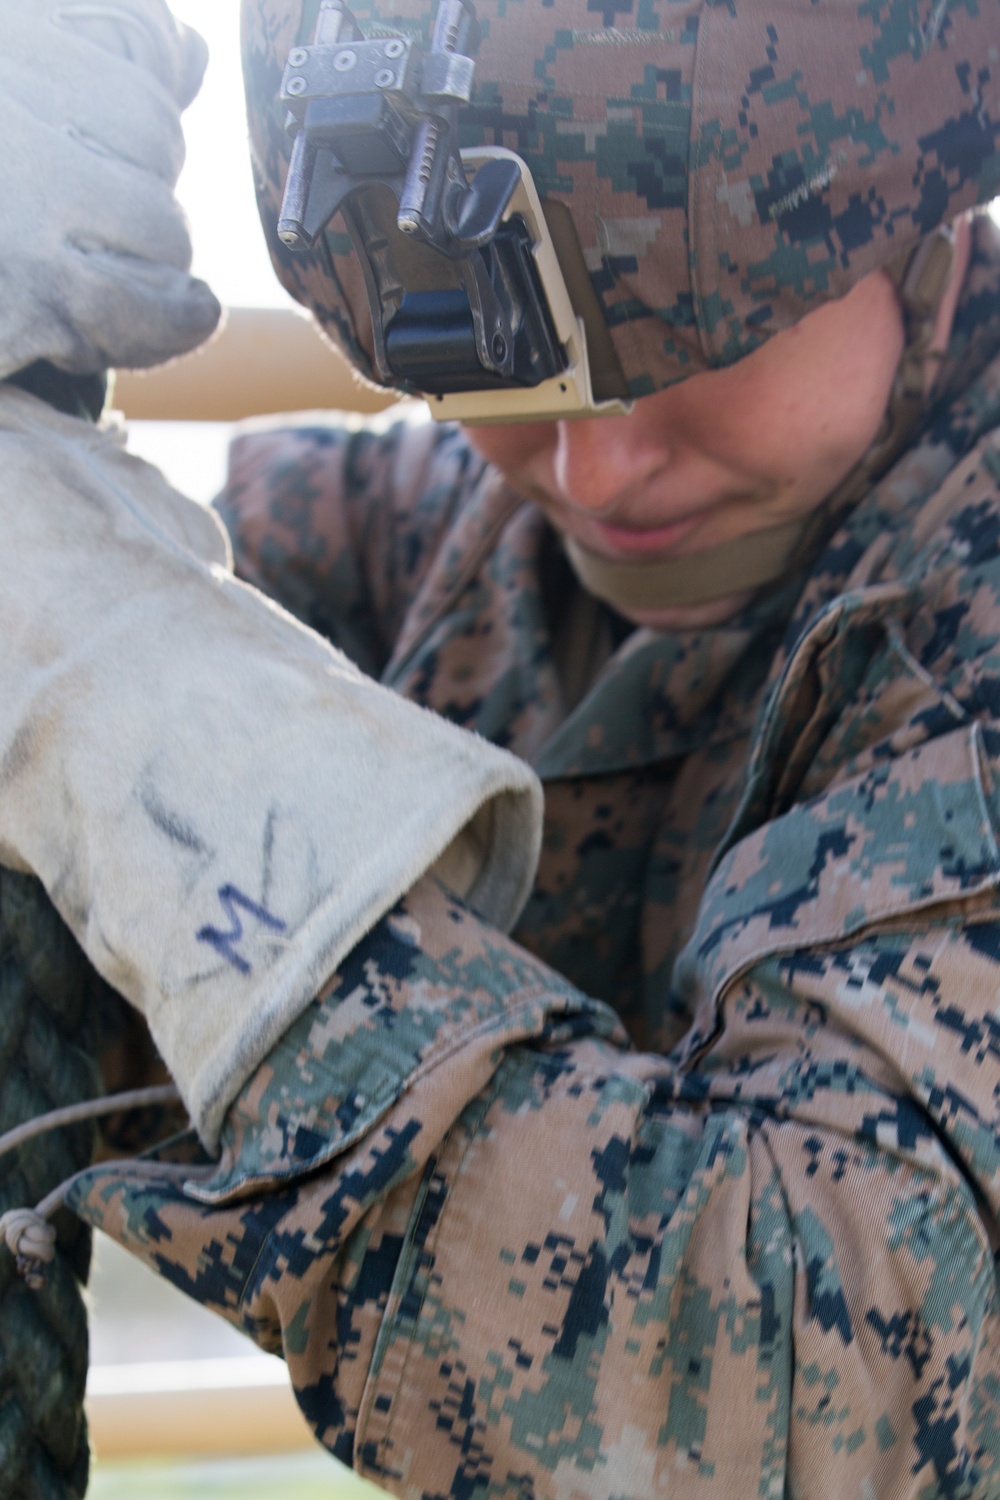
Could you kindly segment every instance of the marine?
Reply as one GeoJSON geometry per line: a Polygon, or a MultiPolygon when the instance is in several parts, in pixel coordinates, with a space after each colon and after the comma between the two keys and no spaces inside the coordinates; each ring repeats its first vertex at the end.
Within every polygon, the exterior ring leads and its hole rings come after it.
{"type": "MultiPolygon", "coordinates": [[[[377,40],[435,51],[434,18],[421,4],[353,8],[348,31],[323,40],[332,8],[247,0],[242,31],[257,189],[277,271],[366,376],[467,405],[464,428],[404,418],[362,427],[332,417],[246,430],[219,503],[239,573],[258,593],[232,582],[216,538],[152,480],[112,471],[133,488],[127,528],[106,493],[105,575],[121,585],[137,553],[172,647],[162,680],[198,680],[180,756],[166,736],[149,766],[148,713],[119,709],[120,679],[94,702],[144,750],[121,762],[123,832],[89,811],[110,806],[93,733],[77,760],[57,750],[20,768],[21,792],[0,797],[0,841],[43,880],[91,962],[145,1015],[197,1130],[169,1151],[86,1168],[68,1188],[68,1203],[167,1277],[285,1359],[315,1435],[335,1455],[399,1496],[999,1496],[997,790],[1000,238],[983,211],[998,187],[997,6],[476,6],[475,88],[453,111],[465,149],[511,151],[530,173],[542,202],[567,208],[600,320],[582,309],[591,410],[539,412],[536,387],[492,371],[507,425],[483,425],[468,402],[469,348],[480,361],[474,296],[459,372],[413,364],[412,344],[392,337],[403,305],[365,233],[404,174],[393,166],[313,231],[290,215],[289,173],[306,157],[311,67],[377,40]],[[377,758],[386,806],[457,810],[436,841],[423,827],[406,842],[388,820],[327,810],[326,786],[366,804],[377,758]],[[211,676],[167,603],[197,606],[225,713],[206,703],[211,676]],[[127,910],[126,853],[167,849],[127,910]],[[212,814],[183,777],[210,738],[212,814]],[[23,787],[77,793],[73,819],[56,821],[23,787]],[[294,733],[272,734],[265,709],[279,704],[294,733]],[[405,740],[422,775],[382,751],[405,740]]],[[[8,446],[79,442],[75,418],[42,414],[19,392],[5,417],[8,446]]],[[[23,522],[13,534],[28,557],[43,541],[23,522]]],[[[438,108],[467,84],[444,69],[438,108]]],[[[418,300],[395,334],[442,307],[418,300]]],[[[100,683],[115,642],[86,659],[100,683]]],[[[46,515],[65,516],[66,496],[47,490],[46,515]]]]}

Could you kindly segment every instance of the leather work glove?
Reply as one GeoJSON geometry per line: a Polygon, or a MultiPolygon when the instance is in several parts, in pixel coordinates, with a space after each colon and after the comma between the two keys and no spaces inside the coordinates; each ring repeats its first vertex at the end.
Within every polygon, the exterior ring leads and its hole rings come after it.
{"type": "Polygon", "coordinates": [[[215,1147],[224,1112],[246,1079],[363,935],[431,866],[498,928],[511,926],[531,889],[541,836],[541,789],[524,763],[373,683],[330,645],[231,575],[227,539],[215,517],[170,489],[159,473],[121,450],[109,435],[8,385],[0,387],[0,635],[4,643],[0,722],[0,863],[37,875],[97,970],[143,1013],[206,1146],[215,1147]]]}
{"type": "Polygon", "coordinates": [[[58,0],[0,0],[0,133],[4,144],[0,167],[0,377],[44,359],[73,374],[92,374],[112,366],[145,368],[193,348],[214,331],[221,309],[207,285],[188,276],[192,251],[186,221],[173,191],[185,156],[180,114],[198,92],[207,59],[206,45],[195,32],[178,24],[162,0],[58,0]]]}

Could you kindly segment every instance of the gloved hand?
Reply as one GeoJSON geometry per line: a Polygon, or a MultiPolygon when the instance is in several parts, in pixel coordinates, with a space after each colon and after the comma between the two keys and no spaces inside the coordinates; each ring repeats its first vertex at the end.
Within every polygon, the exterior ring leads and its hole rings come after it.
{"type": "Polygon", "coordinates": [[[198,92],[208,54],[201,37],[176,22],[162,0],[30,0],[0,0],[0,205],[0,378],[43,358],[74,374],[90,374],[108,367],[147,367],[195,347],[214,330],[221,310],[207,285],[188,276],[191,248],[185,218],[172,192],[185,156],[179,116],[198,92]]]}
{"type": "Polygon", "coordinates": [[[224,534],[213,516],[171,490],[158,472],[119,450],[106,433],[55,412],[26,392],[0,385],[0,640],[4,641],[0,723],[0,862],[36,874],[99,972],[142,1012],[207,1146],[214,1147],[226,1108],[242,1084],[365,932],[443,855],[449,882],[499,928],[512,925],[532,885],[541,832],[541,788],[525,764],[373,683],[327,643],[230,575],[224,534]]]}

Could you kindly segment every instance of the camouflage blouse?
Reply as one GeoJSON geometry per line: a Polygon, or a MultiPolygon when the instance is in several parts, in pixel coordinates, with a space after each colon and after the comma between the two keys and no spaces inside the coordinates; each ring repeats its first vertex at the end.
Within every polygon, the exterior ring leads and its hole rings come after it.
{"type": "Polygon", "coordinates": [[[980,1500],[1000,1492],[1000,674],[1000,258],[995,230],[983,219],[938,402],[922,436],[832,536],[812,570],[721,628],[669,635],[633,629],[580,591],[545,520],[480,464],[459,433],[402,421],[357,429],[322,421],[248,432],[236,441],[224,509],[242,572],[400,691],[530,759],[547,785],[546,831],[537,885],[511,941],[428,880],[373,931],[272,1054],[231,1110],[220,1163],[97,1167],[75,1188],[74,1207],[288,1362],[300,1404],[321,1443],[397,1495],[452,1500],[768,1496],[980,1500]]]}

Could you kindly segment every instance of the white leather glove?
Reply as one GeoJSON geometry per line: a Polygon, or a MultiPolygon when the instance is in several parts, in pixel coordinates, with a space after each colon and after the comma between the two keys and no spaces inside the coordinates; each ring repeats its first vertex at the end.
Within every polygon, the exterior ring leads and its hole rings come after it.
{"type": "Polygon", "coordinates": [[[225,1110],[242,1084],[364,933],[442,856],[447,880],[465,872],[466,899],[498,926],[511,926],[532,886],[541,833],[541,787],[524,763],[371,682],[328,644],[230,574],[225,534],[213,516],[171,490],[158,472],[120,450],[106,433],[53,411],[28,393],[0,385],[0,639],[3,643],[0,713],[0,862],[38,875],[95,967],[143,1013],[207,1146],[214,1147],[225,1110]]]}
{"type": "Polygon", "coordinates": [[[188,276],[192,252],[186,223],[173,191],[185,155],[179,115],[199,89],[208,53],[200,36],[176,22],[162,0],[0,0],[0,357],[0,377],[44,358],[75,374],[91,374],[109,367],[146,367],[193,348],[214,330],[221,310],[207,285],[188,276]]]}

